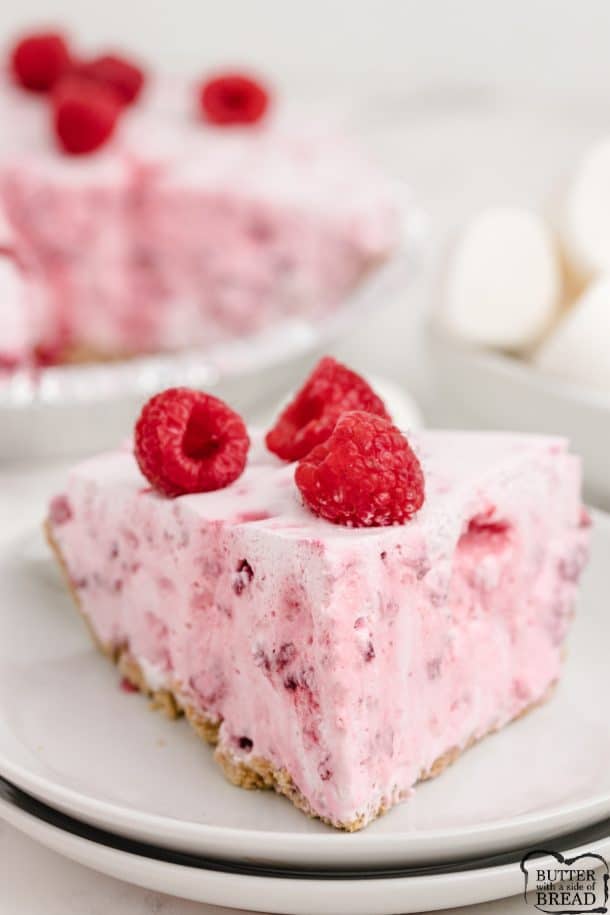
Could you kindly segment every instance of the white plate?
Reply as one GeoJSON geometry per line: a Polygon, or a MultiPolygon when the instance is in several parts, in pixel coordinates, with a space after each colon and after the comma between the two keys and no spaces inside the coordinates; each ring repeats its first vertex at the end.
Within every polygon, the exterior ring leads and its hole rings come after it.
{"type": "MultiPolygon", "coordinates": [[[[256,868],[182,856],[118,839],[111,834],[92,830],[75,820],[67,821],[50,808],[39,810],[25,797],[17,798],[0,783],[0,816],[35,840],[77,862],[106,874],[152,890],[211,904],[288,915],[385,915],[412,913],[484,902],[524,893],[524,874],[520,866],[523,849],[512,856],[502,856],[500,861],[478,859],[461,866],[452,865],[400,870],[390,875],[368,873],[321,877],[320,873],[307,875],[256,868]]],[[[560,851],[568,864],[580,855],[607,857],[610,852],[606,821],[598,826],[583,830],[565,839],[567,843],[552,847],[535,858],[535,867],[556,868],[558,860],[547,853],[560,851]]],[[[603,867],[596,878],[598,898],[603,898],[603,867]]]]}
{"type": "Polygon", "coordinates": [[[430,337],[434,367],[440,389],[443,414],[451,418],[452,424],[477,428],[496,428],[564,435],[570,439],[573,449],[583,457],[587,493],[591,501],[610,510],[610,477],[608,457],[610,453],[610,395],[556,379],[519,359],[472,346],[453,339],[442,332],[432,330],[430,337]]]}
{"type": "Polygon", "coordinates": [[[246,792],[227,784],[208,750],[184,722],[170,722],[148,711],[142,696],[121,692],[116,671],[94,651],[38,535],[30,533],[10,542],[0,553],[0,578],[5,592],[0,620],[0,775],[49,804],[87,822],[133,838],[175,849],[240,860],[319,866],[370,866],[446,860],[511,848],[579,828],[610,815],[610,731],[608,724],[610,618],[607,595],[610,588],[610,518],[596,513],[593,558],[585,578],[582,605],[570,638],[566,673],[552,701],[471,750],[439,778],[418,787],[413,798],[356,835],[341,834],[304,816],[283,798],[266,792],[246,792]]]}

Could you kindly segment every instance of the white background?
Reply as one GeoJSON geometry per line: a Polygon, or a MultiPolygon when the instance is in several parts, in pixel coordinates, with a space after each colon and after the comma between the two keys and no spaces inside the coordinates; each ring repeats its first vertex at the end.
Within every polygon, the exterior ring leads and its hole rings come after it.
{"type": "Polygon", "coordinates": [[[531,87],[610,89],[610,5],[604,0],[409,0],[179,0],[19,0],[2,0],[0,7],[0,35],[7,36],[29,23],[36,25],[43,21],[65,24],[92,48],[104,41],[130,47],[152,61],[190,72],[228,61],[253,64],[292,88],[298,86],[360,92],[376,86],[401,91],[444,78],[458,84],[498,82],[531,87]]]}

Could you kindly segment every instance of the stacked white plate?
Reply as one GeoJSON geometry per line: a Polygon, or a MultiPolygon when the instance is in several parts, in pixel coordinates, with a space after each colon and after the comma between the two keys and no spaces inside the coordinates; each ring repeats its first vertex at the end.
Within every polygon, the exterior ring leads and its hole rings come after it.
{"type": "Polygon", "coordinates": [[[610,616],[606,605],[610,581],[610,518],[596,512],[592,561],[585,577],[581,605],[571,634],[565,675],[552,701],[469,751],[441,777],[418,787],[413,798],[358,834],[341,834],[303,816],[282,798],[266,792],[244,792],[226,783],[210,752],[183,722],[171,722],[147,711],[144,698],[119,690],[117,672],[93,650],[39,535],[27,528],[16,534],[0,549],[0,580],[4,586],[0,636],[0,815],[39,841],[90,867],[145,887],[208,903],[271,912],[298,913],[406,913],[489,900],[523,891],[522,856],[535,849],[559,852],[570,858],[587,851],[610,857],[610,730],[608,723],[610,616]]]}

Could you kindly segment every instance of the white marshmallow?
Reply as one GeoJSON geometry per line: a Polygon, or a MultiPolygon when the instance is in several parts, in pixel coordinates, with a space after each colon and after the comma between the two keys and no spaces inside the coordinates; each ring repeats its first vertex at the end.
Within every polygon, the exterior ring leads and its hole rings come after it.
{"type": "Polygon", "coordinates": [[[575,172],[564,193],[560,213],[560,233],[567,263],[572,273],[582,283],[610,270],[610,138],[595,145],[584,157],[575,172]]]}
{"type": "Polygon", "coordinates": [[[610,392],[610,275],[606,275],[591,285],[572,306],[551,334],[544,342],[535,355],[534,362],[542,370],[568,380],[610,392]]]}
{"type": "Polygon", "coordinates": [[[559,260],[550,231],[541,218],[526,209],[504,207],[486,210],[472,220],[458,240],[449,262],[443,292],[443,305],[440,320],[450,332],[473,343],[509,349],[523,349],[537,342],[559,310],[561,283],[559,260]]]}

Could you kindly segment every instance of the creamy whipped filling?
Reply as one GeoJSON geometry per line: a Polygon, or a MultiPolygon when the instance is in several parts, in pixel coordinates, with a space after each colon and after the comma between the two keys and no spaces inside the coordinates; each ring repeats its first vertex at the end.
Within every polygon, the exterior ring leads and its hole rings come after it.
{"type": "Polygon", "coordinates": [[[40,344],[60,347],[77,346],[108,355],[211,344],[265,328],[281,317],[316,318],[335,308],[371,267],[388,256],[398,243],[400,218],[388,183],[342,138],[317,125],[279,114],[251,129],[221,130],[202,123],[190,107],[192,88],[184,84],[153,85],[124,116],[115,137],[96,155],[68,157],[55,148],[49,116],[39,101],[2,82],[0,86],[0,209],[8,220],[27,273],[40,344]]]}
{"type": "Polygon", "coordinates": [[[151,661],[145,656],[141,654],[133,657],[138,664],[147,684],[148,688],[154,691],[172,689],[172,683],[170,673],[163,663],[155,663],[151,661]]]}
{"type": "Polygon", "coordinates": [[[10,253],[2,252],[2,227],[0,223],[0,324],[2,331],[0,338],[0,374],[4,368],[11,368],[26,359],[32,339],[32,329],[30,325],[27,304],[27,290],[21,270],[10,253]]]}
{"type": "Polygon", "coordinates": [[[581,513],[579,460],[568,453],[564,440],[501,434],[419,432],[411,437],[424,468],[427,500],[417,517],[406,526],[351,530],[315,518],[301,503],[293,480],[294,466],[283,464],[265,451],[257,431],[247,470],[226,490],[168,500],[151,491],[128,450],[110,453],[86,461],[71,471],[65,493],[68,505],[52,528],[87,617],[103,643],[127,646],[154,686],[171,685],[182,701],[213,720],[221,719],[220,744],[239,758],[259,757],[288,772],[315,812],[339,824],[373,816],[381,803],[397,801],[439,757],[504,724],[541,698],[560,674],[562,646],[572,613],[579,576],[587,556],[588,532],[581,513]]]}

